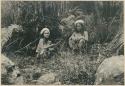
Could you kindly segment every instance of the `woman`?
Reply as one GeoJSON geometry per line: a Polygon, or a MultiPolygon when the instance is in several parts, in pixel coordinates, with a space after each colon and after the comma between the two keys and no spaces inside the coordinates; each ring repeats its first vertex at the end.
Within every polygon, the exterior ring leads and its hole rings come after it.
{"type": "Polygon", "coordinates": [[[49,58],[51,55],[52,57],[51,53],[54,49],[53,50],[54,43],[53,45],[49,39],[50,34],[50,30],[47,28],[43,28],[40,33],[41,37],[41,38],[38,45],[36,50],[37,56],[37,58],[41,57],[45,58],[49,58]]]}
{"type": "Polygon", "coordinates": [[[69,39],[69,45],[72,50],[74,51],[72,52],[76,54],[83,53],[84,50],[85,52],[85,47],[88,40],[88,33],[85,29],[85,24],[83,20],[77,20],[75,23],[75,29],[73,33],[69,39]]]}

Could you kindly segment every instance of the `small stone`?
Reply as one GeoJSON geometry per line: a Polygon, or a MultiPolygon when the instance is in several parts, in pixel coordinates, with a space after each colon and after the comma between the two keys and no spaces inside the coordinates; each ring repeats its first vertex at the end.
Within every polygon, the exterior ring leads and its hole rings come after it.
{"type": "Polygon", "coordinates": [[[47,74],[46,74],[42,76],[38,79],[36,84],[39,85],[46,85],[54,83],[56,78],[56,74],[54,73],[49,73],[47,74]]]}
{"type": "Polygon", "coordinates": [[[15,85],[23,85],[24,84],[24,80],[23,76],[18,77],[15,81],[15,85]]]}
{"type": "Polygon", "coordinates": [[[61,85],[61,82],[56,82],[51,85],[61,85]]]}

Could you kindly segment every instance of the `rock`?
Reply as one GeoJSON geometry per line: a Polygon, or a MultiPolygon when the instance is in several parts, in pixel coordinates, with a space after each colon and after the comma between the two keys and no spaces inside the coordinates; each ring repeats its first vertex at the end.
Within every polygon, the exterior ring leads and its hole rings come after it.
{"type": "Polygon", "coordinates": [[[10,59],[5,56],[6,55],[1,54],[1,61],[2,59],[1,63],[2,71],[1,73],[3,74],[7,74],[7,70],[10,66],[11,67],[15,65],[10,59]]]}
{"type": "Polygon", "coordinates": [[[95,84],[98,85],[102,84],[103,85],[107,84],[108,85],[114,84],[114,85],[118,84],[119,85],[124,84],[119,82],[125,82],[123,81],[124,79],[123,80],[124,74],[124,56],[113,56],[111,57],[106,59],[102,62],[98,68],[96,73],[96,77],[95,84]],[[120,80],[119,81],[115,80],[119,78],[120,80]]]}
{"type": "Polygon", "coordinates": [[[56,82],[51,85],[61,85],[61,82],[56,82]]]}
{"type": "Polygon", "coordinates": [[[23,85],[24,84],[24,80],[23,76],[21,76],[16,79],[14,84],[17,85],[23,85]]]}
{"type": "Polygon", "coordinates": [[[17,84],[18,83],[18,84],[23,84],[23,78],[21,75],[19,68],[15,65],[15,63],[12,62],[9,58],[7,58],[5,55],[2,54],[1,57],[2,58],[1,69],[2,71],[1,71],[1,75],[2,75],[2,84],[17,84]],[[22,77],[22,78],[21,77],[22,77]],[[19,82],[19,83],[18,82],[19,82]]]}
{"type": "Polygon", "coordinates": [[[48,85],[54,83],[56,78],[56,74],[54,73],[48,73],[44,75],[43,75],[38,79],[36,84],[39,85],[48,85]]]}
{"type": "Polygon", "coordinates": [[[1,61],[2,59],[1,64],[1,66],[2,70],[1,68],[1,73],[2,75],[6,75],[7,73],[7,69],[10,67],[15,65],[10,59],[5,56],[6,55],[1,54],[1,59],[2,57],[1,61]]]}

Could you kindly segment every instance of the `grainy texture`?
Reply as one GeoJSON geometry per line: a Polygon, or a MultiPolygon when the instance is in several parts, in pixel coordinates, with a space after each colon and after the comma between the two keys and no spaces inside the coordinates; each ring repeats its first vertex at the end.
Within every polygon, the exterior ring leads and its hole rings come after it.
{"type": "Polygon", "coordinates": [[[123,84],[124,81],[123,79],[124,75],[123,77],[124,71],[124,56],[113,56],[111,57],[106,59],[102,62],[98,68],[96,73],[96,77],[95,84],[97,85],[101,85],[104,84],[102,85],[108,84],[106,85],[115,84],[119,84],[123,85],[124,83],[123,84]],[[118,76],[122,75],[122,77],[118,77],[118,76]],[[119,80],[118,81],[114,79],[118,79],[119,78],[119,80]],[[119,81],[120,80],[122,81],[119,81]]]}
{"type": "Polygon", "coordinates": [[[124,36],[123,19],[123,1],[93,1],[61,1],[26,1],[28,2],[22,1],[1,1],[1,27],[2,25],[1,33],[2,47],[1,45],[2,50],[2,54],[3,60],[1,65],[2,67],[2,76],[1,80],[3,85],[22,85],[20,84],[27,85],[51,85],[49,84],[56,85],[89,85],[100,84],[119,85],[124,84],[123,80],[124,80],[123,62],[124,50],[124,40],[123,34],[124,36]],[[49,40],[51,40],[53,44],[57,44],[53,48],[54,50],[50,56],[50,58],[43,58],[41,55],[38,59],[35,52],[40,38],[44,36],[40,35],[42,28],[49,28],[50,34],[49,40]],[[81,43],[78,43],[79,48],[77,54],[73,52],[73,49],[77,43],[73,43],[74,40],[78,40],[81,38],[77,33],[77,37],[72,37],[77,27],[77,32],[82,25],[76,24],[74,23],[78,20],[84,21],[83,29],[89,34],[85,38],[86,42],[85,43],[85,47],[83,41],[85,40],[80,40],[81,43]],[[68,40],[71,38],[72,40],[68,40]],[[79,51],[86,51],[82,52],[79,51]]]}

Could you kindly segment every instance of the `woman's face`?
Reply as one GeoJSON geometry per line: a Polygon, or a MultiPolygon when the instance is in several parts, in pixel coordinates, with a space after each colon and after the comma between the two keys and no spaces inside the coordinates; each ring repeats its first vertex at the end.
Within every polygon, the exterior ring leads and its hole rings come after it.
{"type": "Polygon", "coordinates": [[[82,27],[82,25],[78,23],[77,22],[76,27],[77,31],[81,31],[82,27]]]}
{"type": "Polygon", "coordinates": [[[49,31],[45,31],[43,35],[45,38],[49,38],[50,34],[50,32],[49,31]]]}

